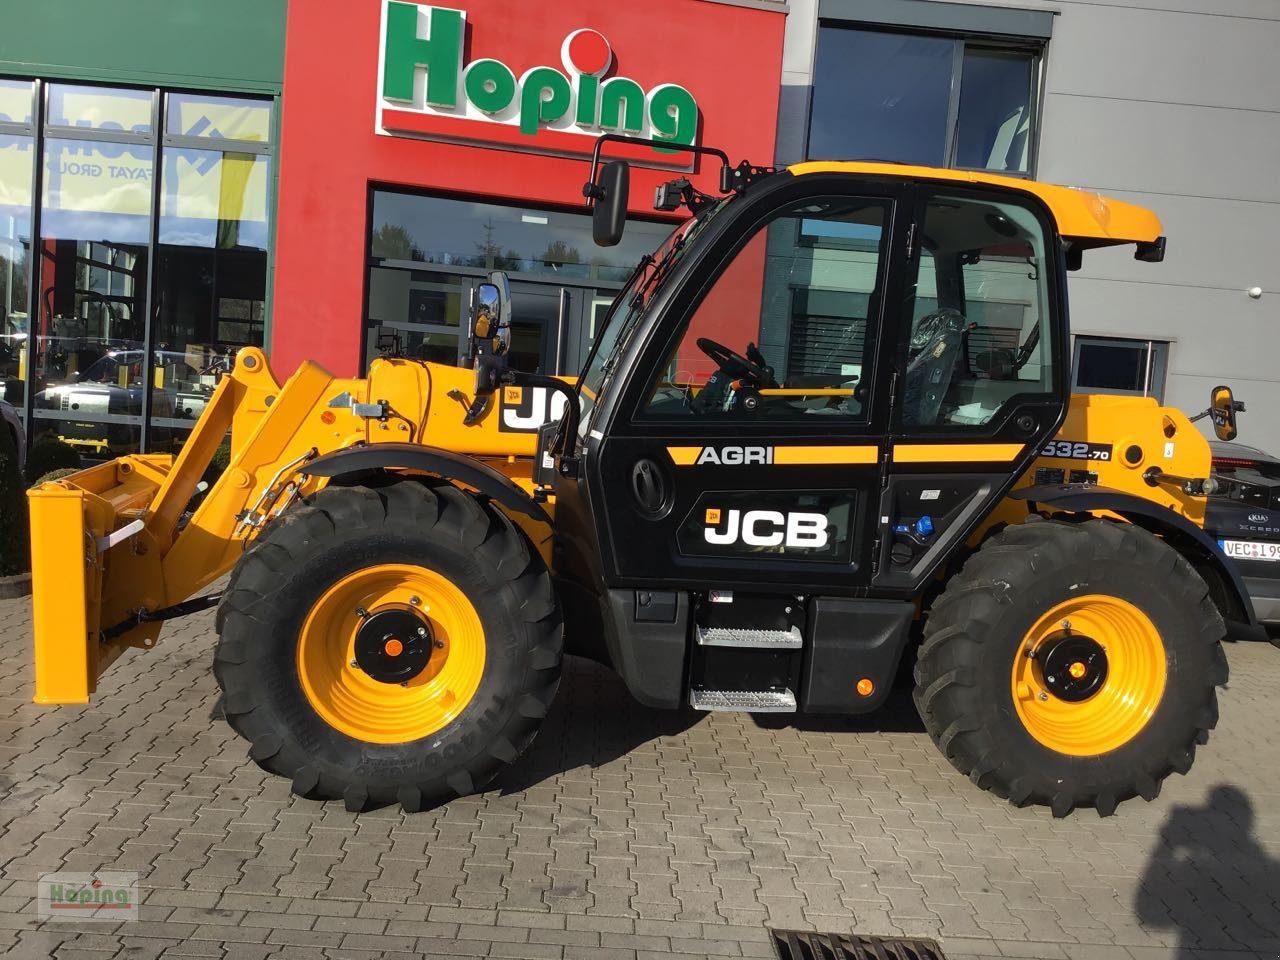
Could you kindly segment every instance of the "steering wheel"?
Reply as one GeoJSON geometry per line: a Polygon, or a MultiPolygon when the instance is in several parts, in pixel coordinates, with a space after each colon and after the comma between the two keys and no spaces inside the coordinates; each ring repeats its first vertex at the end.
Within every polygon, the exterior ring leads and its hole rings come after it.
{"type": "Polygon", "coordinates": [[[735,351],[713,340],[703,337],[696,340],[697,347],[718,365],[718,369],[733,379],[742,379],[751,381],[755,386],[768,386],[773,380],[773,373],[770,368],[735,351]]]}
{"type": "MultiPolygon", "coordinates": [[[[749,345],[747,355],[742,355],[709,338],[698,338],[695,345],[717,364],[717,368],[698,394],[689,400],[690,407],[696,413],[703,414],[722,407],[728,399],[734,381],[744,381],[746,387],[759,389],[776,386],[772,369],[765,364],[763,357],[753,343],[749,345]]],[[[754,395],[748,406],[753,409],[759,401],[758,395],[754,395]]],[[[755,394],[749,388],[748,393],[755,394]]]]}

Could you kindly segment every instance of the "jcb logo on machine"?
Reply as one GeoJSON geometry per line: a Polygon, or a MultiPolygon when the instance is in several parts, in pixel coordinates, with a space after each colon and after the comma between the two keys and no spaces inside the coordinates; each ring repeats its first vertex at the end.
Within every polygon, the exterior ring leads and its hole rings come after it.
{"type": "Polygon", "coordinates": [[[563,415],[566,399],[562,393],[550,391],[543,387],[506,386],[501,391],[499,428],[501,432],[533,433],[546,423],[558,420],[563,415]]]}
{"type": "Polygon", "coordinates": [[[765,509],[751,510],[708,508],[705,514],[704,538],[707,543],[718,546],[740,544],[755,547],[781,547],[798,550],[820,550],[828,545],[827,518],[825,514],[805,512],[785,512],[765,509]]]}
{"type": "Polygon", "coordinates": [[[1067,440],[1054,440],[1047,443],[1040,454],[1044,458],[1085,460],[1096,461],[1110,461],[1112,458],[1113,444],[1100,444],[1067,440]]]}

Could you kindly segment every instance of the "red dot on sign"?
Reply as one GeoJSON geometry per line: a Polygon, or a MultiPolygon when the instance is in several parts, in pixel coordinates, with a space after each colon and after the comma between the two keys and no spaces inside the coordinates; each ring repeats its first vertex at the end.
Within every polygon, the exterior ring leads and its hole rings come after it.
{"type": "Polygon", "coordinates": [[[611,49],[608,42],[603,35],[594,30],[582,29],[572,34],[568,40],[568,58],[573,67],[582,73],[592,75],[602,73],[611,63],[611,49]]]}
{"type": "Polygon", "coordinates": [[[96,889],[102,887],[102,881],[96,878],[91,882],[91,886],[96,889]]]}

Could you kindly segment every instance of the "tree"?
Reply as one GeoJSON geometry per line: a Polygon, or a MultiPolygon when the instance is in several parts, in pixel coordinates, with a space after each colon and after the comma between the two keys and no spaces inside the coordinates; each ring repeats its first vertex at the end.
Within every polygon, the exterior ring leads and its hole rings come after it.
{"type": "Polygon", "coordinates": [[[400,225],[387,223],[380,226],[374,233],[372,245],[372,255],[386,259],[399,260],[425,261],[425,254],[414,242],[408,231],[400,225]]]}
{"type": "Polygon", "coordinates": [[[556,266],[567,264],[577,264],[582,262],[580,251],[576,248],[569,245],[563,240],[558,239],[550,242],[539,258],[542,262],[556,266]]]}

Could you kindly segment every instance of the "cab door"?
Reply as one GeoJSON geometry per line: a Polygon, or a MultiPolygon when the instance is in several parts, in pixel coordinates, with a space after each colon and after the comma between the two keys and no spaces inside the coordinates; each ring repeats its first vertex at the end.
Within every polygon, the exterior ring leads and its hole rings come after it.
{"type": "Polygon", "coordinates": [[[876,520],[888,412],[887,375],[882,332],[893,319],[895,274],[890,252],[902,238],[895,216],[901,197],[894,189],[848,191],[842,178],[790,180],[790,188],[774,191],[772,205],[756,197],[753,216],[724,228],[684,273],[684,281],[650,327],[607,429],[591,438],[586,477],[608,585],[858,594],[866,591],[880,542],[876,520]]]}
{"type": "MultiPolygon", "coordinates": [[[[916,592],[987,516],[1055,434],[1068,402],[1063,248],[1050,213],[1034,197],[1017,191],[940,184],[919,189],[914,206],[906,283],[897,322],[887,481],[879,510],[885,531],[874,586],[878,591],[916,592]]],[[[1088,451],[1076,459],[1064,458],[1050,482],[1079,481],[1089,477],[1088,451]]]]}

